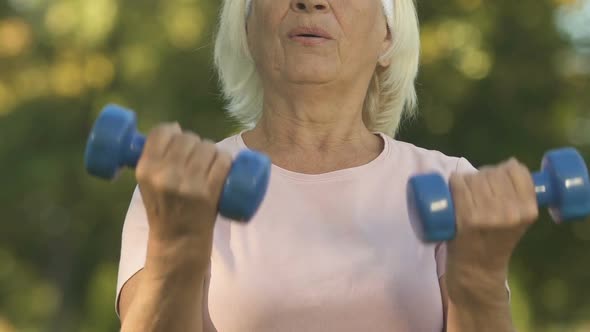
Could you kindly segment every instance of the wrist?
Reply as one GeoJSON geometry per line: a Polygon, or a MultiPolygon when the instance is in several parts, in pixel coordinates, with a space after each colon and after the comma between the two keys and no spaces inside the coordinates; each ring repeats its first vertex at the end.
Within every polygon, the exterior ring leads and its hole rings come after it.
{"type": "Polygon", "coordinates": [[[445,276],[445,280],[448,289],[449,299],[457,305],[480,306],[488,307],[491,306],[505,306],[509,300],[509,294],[506,286],[507,276],[507,271],[503,270],[488,271],[477,267],[461,266],[448,266],[445,276]]]}
{"type": "Polygon", "coordinates": [[[196,274],[200,274],[205,272],[209,265],[211,253],[211,241],[205,241],[188,236],[171,239],[168,238],[164,239],[151,232],[149,233],[145,268],[152,271],[154,275],[165,276],[178,273],[196,274]]]}

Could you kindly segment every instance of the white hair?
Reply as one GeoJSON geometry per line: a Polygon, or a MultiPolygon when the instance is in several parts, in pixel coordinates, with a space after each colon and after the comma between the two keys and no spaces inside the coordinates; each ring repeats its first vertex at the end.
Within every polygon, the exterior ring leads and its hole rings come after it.
{"type": "MultiPolygon", "coordinates": [[[[381,132],[393,136],[397,131],[403,116],[410,116],[414,114],[417,102],[417,98],[414,84],[418,71],[420,42],[418,20],[413,0],[383,0],[393,2],[393,20],[389,25],[393,40],[392,47],[382,58],[390,60],[391,65],[386,68],[377,68],[371,80],[363,106],[363,121],[368,129],[375,132],[381,132]]],[[[247,3],[243,0],[223,0],[219,26],[215,42],[214,59],[224,97],[227,101],[227,112],[246,128],[254,127],[262,115],[263,99],[262,85],[248,47],[246,29],[247,3]]]]}

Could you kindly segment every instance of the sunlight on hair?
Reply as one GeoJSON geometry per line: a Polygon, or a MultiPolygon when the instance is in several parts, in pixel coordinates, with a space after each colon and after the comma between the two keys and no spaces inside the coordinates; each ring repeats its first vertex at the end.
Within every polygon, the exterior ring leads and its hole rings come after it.
{"type": "MultiPolygon", "coordinates": [[[[391,136],[395,135],[404,116],[410,117],[414,114],[417,101],[414,83],[418,72],[420,45],[418,19],[413,0],[389,0],[394,2],[395,11],[392,26],[395,35],[393,46],[384,56],[391,59],[392,65],[380,72],[375,72],[371,81],[363,107],[363,121],[369,130],[382,132],[391,136]]],[[[215,63],[219,76],[223,93],[227,103],[227,111],[235,119],[239,121],[244,128],[252,128],[256,123],[262,114],[263,93],[259,78],[247,47],[245,25],[246,10],[244,1],[227,1],[223,1],[218,33],[215,45],[215,63]]]]}

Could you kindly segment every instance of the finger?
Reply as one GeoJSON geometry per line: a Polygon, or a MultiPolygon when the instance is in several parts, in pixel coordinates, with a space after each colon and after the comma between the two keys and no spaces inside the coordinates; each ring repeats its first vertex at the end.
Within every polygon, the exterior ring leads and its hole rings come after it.
{"type": "Polygon", "coordinates": [[[147,138],[145,146],[142,154],[150,158],[153,157],[157,158],[163,156],[168,147],[171,142],[172,138],[175,134],[181,133],[182,131],[178,123],[168,123],[157,126],[153,129],[149,134],[147,138]]]}
{"type": "Polygon", "coordinates": [[[206,175],[215,159],[217,149],[215,144],[208,140],[204,140],[194,146],[189,155],[187,159],[186,166],[190,174],[194,174],[204,175],[200,178],[206,178],[206,175]]]}
{"type": "Polygon", "coordinates": [[[495,201],[501,201],[512,200],[517,198],[516,192],[507,170],[505,167],[501,166],[499,168],[495,168],[485,173],[485,185],[488,189],[491,195],[491,198],[495,201]]]}
{"type": "Polygon", "coordinates": [[[490,214],[495,218],[491,218],[492,222],[495,225],[499,227],[511,227],[516,224],[521,220],[521,205],[516,191],[508,173],[508,168],[504,165],[502,165],[487,174],[487,182],[492,190],[493,196],[489,206],[490,214]]]}
{"type": "Polygon", "coordinates": [[[525,222],[532,222],[538,218],[539,210],[538,203],[536,197],[534,181],[528,168],[523,164],[515,160],[508,166],[510,166],[507,170],[507,175],[511,182],[516,193],[518,201],[520,205],[521,215],[525,222]]]}
{"type": "Polygon", "coordinates": [[[207,147],[209,155],[207,156],[206,157],[205,161],[208,160],[208,163],[206,163],[205,172],[208,175],[214,165],[217,158],[217,155],[219,152],[214,142],[210,140],[205,140],[204,143],[207,147]]]}
{"type": "Polygon", "coordinates": [[[536,198],[534,194],[535,194],[535,186],[531,174],[529,170],[526,166],[515,159],[511,159],[507,164],[507,175],[512,183],[516,193],[521,197],[528,197],[532,199],[536,198]]]}
{"type": "Polygon", "coordinates": [[[475,214],[476,208],[474,199],[466,179],[471,176],[468,175],[452,174],[450,178],[449,183],[454,203],[456,216],[457,228],[457,232],[458,234],[463,227],[464,220],[471,220],[475,214]]]}
{"type": "Polygon", "coordinates": [[[493,202],[494,193],[489,182],[488,177],[492,170],[490,167],[484,167],[476,174],[466,176],[465,180],[466,184],[470,189],[471,194],[474,208],[477,209],[485,209],[489,207],[493,202]]]}
{"type": "Polygon", "coordinates": [[[193,149],[200,141],[200,137],[193,133],[183,133],[181,134],[176,134],[173,136],[163,157],[173,163],[183,166],[185,165],[193,149]]]}
{"type": "Polygon", "coordinates": [[[231,169],[233,161],[231,155],[225,152],[218,151],[213,162],[208,175],[207,181],[209,185],[209,189],[215,199],[219,199],[224,185],[227,178],[231,169]]]}

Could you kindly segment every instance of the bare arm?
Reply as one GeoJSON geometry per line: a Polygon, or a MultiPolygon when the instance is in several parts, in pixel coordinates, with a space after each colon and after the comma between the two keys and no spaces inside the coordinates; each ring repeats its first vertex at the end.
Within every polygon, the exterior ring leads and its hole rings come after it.
{"type": "Polygon", "coordinates": [[[538,208],[533,180],[529,170],[514,158],[494,167],[485,167],[472,174],[453,174],[449,180],[456,210],[456,218],[457,232],[455,238],[447,242],[448,254],[443,284],[448,295],[447,332],[485,331],[511,332],[515,331],[512,320],[508,295],[505,285],[510,259],[518,243],[527,230],[538,219],[538,208]]]}
{"type": "Polygon", "coordinates": [[[514,331],[509,303],[507,290],[504,282],[494,281],[490,278],[484,279],[478,278],[478,283],[477,288],[466,285],[465,290],[461,290],[462,296],[456,296],[457,300],[453,300],[449,298],[445,277],[440,278],[441,292],[443,301],[445,324],[445,332],[452,332],[475,331],[514,331]],[[476,293],[466,289],[477,289],[476,293]]]}
{"type": "Polygon", "coordinates": [[[182,131],[178,124],[165,124],[155,128],[148,137],[136,170],[136,175],[149,226],[149,231],[144,269],[126,285],[121,303],[122,307],[122,331],[203,331],[203,289],[211,255],[214,228],[222,188],[232,164],[232,155],[218,151],[213,141],[202,140],[195,134],[182,131]]]}
{"type": "MultiPolygon", "coordinates": [[[[168,257],[162,256],[148,260],[145,268],[132,277],[123,287],[120,299],[120,308],[122,327],[121,331],[203,331],[203,287],[206,271],[201,267],[206,265],[185,258],[188,248],[184,249],[180,248],[170,250],[171,255],[176,250],[184,250],[184,255],[172,255],[168,257]]],[[[191,246],[194,250],[195,246],[191,246]]]]}

